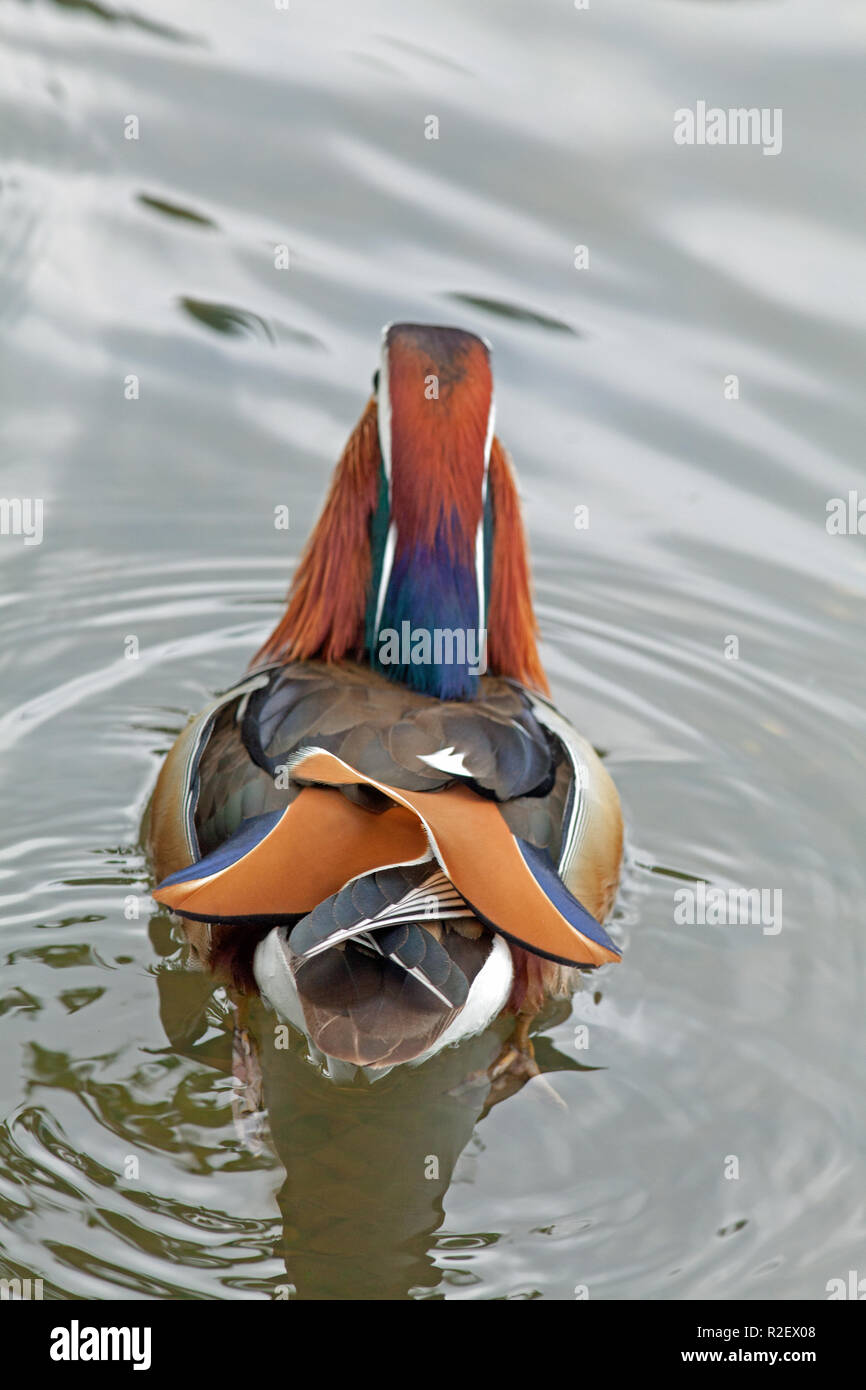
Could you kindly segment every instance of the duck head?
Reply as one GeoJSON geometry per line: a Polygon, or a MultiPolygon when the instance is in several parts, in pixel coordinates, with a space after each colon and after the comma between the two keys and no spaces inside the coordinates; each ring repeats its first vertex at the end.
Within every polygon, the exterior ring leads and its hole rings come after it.
{"type": "Polygon", "coordinates": [[[538,656],[525,541],[511,465],[494,432],[494,397],[489,345],[478,336],[458,328],[403,323],[386,326],[373,394],[341,457],[325,506],[298,568],[283,619],[252,663],[308,659],[357,660],[421,693],[444,699],[472,699],[483,672],[511,676],[544,692],[548,688],[538,656]]]}
{"type": "Polygon", "coordinates": [[[469,698],[476,692],[478,677],[486,667],[486,616],[489,605],[492,508],[487,486],[494,417],[493,385],[488,349],[480,339],[459,329],[398,325],[386,329],[376,387],[380,469],[377,503],[371,530],[371,575],[365,619],[365,644],[371,666],[423,693],[445,698],[469,698]]]}

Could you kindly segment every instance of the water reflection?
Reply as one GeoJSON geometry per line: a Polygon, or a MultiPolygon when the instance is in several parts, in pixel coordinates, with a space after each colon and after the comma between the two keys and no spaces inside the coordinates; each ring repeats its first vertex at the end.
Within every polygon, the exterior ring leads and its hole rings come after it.
{"type": "Polygon", "coordinates": [[[570,1297],[580,1281],[598,1298],[816,1297],[863,1257],[863,824],[864,538],[827,534],[825,503],[863,485],[862,305],[855,292],[865,217],[850,118],[862,100],[863,7],[710,3],[592,5],[443,0],[434,13],[402,3],[240,6],[230,0],[38,0],[0,5],[0,496],[45,498],[44,543],[0,534],[0,1042],[0,1273],[43,1278],[47,1297],[264,1298],[293,1283],[300,1298],[414,1288],[420,1298],[570,1297]],[[499,427],[518,467],[533,555],[544,656],[559,706],[609,757],[634,845],[616,916],[631,938],[623,967],[548,1024],[537,1045],[597,1069],[549,1075],[567,1111],[532,1084],[486,1112],[432,1070],[378,1092],[339,1092],[266,1043],[270,1021],[257,1018],[273,1134],[254,1154],[234,1129],[230,1002],[171,969],[179,947],[169,920],[151,916],[137,827],[160,762],[185,718],[236,675],[272,623],[369,379],[371,350],[386,319],[456,320],[494,342],[499,427]],[[675,148],[673,110],[699,98],[785,108],[786,147],[775,161],[752,150],[675,148]],[[674,892],[699,881],[783,891],[785,928],[777,935],[673,922],[674,892]],[[155,970],[169,1031],[192,1040],[173,1046],[158,1018],[155,970]],[[438,1181],[414,1172],[427,1153],[439,1156],[438,1181]],[[723,1179],[727,1153],[742,1155],[741,1181],[723,1179]],[[275,244],[292,247],[289,273],[275,270],[275,244]],[[142,115],[139,142],[122,134],[128,112],[142,115]],[[291,531],[274,529],[274,505],[290,507],[291,531]],[[740,399],[723,398],[726,374],[740,375],[740,399]],[[442,121],[439,141],[423,136],[428,112],[442,121]],[[590,1029],[586,1054],[573,1046],[576,1025],[590,1029]]]}
{"type": "MultiPolygon", "coordinates": [[[[273,1296],[303,1299],[400,1299],[439,1287],[443,1273],[435,1259],[435,1237],[443,1223],[444,1203],[457,1163],[483,1116],[511,1093],[508,1087],[493,1093],[481,1076],[494,1060],[510,1028],[507,1021],[416,1068],[399,1067],[374,1084],[361,1077],[349,1084],[333,1084],[310,1062],[304,1037],[283,1026],[260,1001],[243,1001],[244,1032],[253,1048],[254,1100],[248,1098],[236,1065],[235,1116],[244,1111],[245,1148],[256,1156],[271,1147],[285,1170],[285,1179],[276,1196],[283,1222],[282,1251],[288,1285],[273,1284],[273,1296]],[[256,1124],[251,1125],[249,1111],[261,1106],[256,1124]]],[[[232,1068],[232,1040],[228,1031],[238,1016],[205,973],[188,971],[176,958],[158,973],[161,1018],[173,1048],[228,1075],[232,1068]],[[225,1026],[215,1034],[211,1026],[217,1017],[225,1026]]],[[[593,1070],[561,1055],[548,1037],[536,1037],[536,1055],[543,1073],[593,1070]]],[[[547,1013],[566,1014],[561,1005],[547,1013]]]]}
{"type": "Polygon", "coordinates": [[[80,11],[91,17],[111,25],[128,26],[160,38],[183,44],[205,44],[203,38],[187,33],[164,22],[158,21],[139,12],[111,7],[96,0],[50,0],[51,4],[64,11],[80,11]]]}

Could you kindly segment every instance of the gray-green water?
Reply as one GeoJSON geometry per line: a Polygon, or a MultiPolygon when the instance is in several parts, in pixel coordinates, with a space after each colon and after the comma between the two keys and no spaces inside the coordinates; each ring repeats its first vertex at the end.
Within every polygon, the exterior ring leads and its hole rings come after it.
{"type": "Polygon", "coordinates": [[[69,1298],[262,1298],[293,1285],[299,1297],[453,1297],[638,1298],[825,1297],[826,1281],[865,1266],[863,707],[866,537],[827,533],[827,500],[866,490],[863,464],[865,11],[859,0],[738,2],[513,0],[350,3],[138,0],[134,3],[0,3],[0,495],[44,500],[42,544],[0,533],[0,1039],[0,1274],[43,1278],[46,1295],[69,1298]],[[168,919],[152,913],[138,827],[161,757],[188,713],[236,677],[269,625],[375,367],[380,325],[393,318],[462,323],[494,341],[499,429],[520,470],[547,667],[560,707],[605,754],[627,809],[630,857],[614,919],[627,947],[623,965],[601,972],[545,1034],[561,1108],[536,1081],[484,1117],[451,1087],[496,1049],[495,1036],[367,1092],[329,1089],[299,1056],[264,1049],[273,1141],[256,1157],[235,1134],[219,998],[209,1031],[190,1048],[178,1040],[200,1004],[201,982],[170,970],[178,950],[168,919]],[[782,108],[784,148],[676,146],[672,113],[697,104],[782,108]],[[692,880],[782,892],[782,928],[677,924],[674,895],[692,880]],[[273,527],[278,505],[291,508],[289,532],[273,527]]]}

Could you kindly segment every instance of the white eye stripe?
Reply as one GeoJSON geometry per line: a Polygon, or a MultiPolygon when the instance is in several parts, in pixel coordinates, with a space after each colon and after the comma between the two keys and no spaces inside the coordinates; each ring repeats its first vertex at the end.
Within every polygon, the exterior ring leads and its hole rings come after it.
{"type": "Polygon", "coordinates": [[[484,450],[484,471],[482,489],[482,499],[486,500],[489,465],[494,434],[496,406],[493,392],[491,389],[491,396],[484,450]]]}
{"type": "MultiPolygon", "coordinates": [[[[392,452],[391,429],[392,416],[390,395],[388,334],[392,325],[388,323],[383,329],[382,346],[377,393],[377,422],[382,461],[387,483],[389,517],[391,511],[392,489],[392,452]]],[[[391,575],[396,547],[397,532],[395,522],[390,519],[382,561],[382,568],[377,596],[373,640],[373,647],[377,644],[385,598],[391,575]]]]}
{"type": "Polygon", "coordinates": [[[492,392],[484,450],[484,467],[482,487],[482,510],[476,534],[475,547],[475,558],[479,633],[484,633],[486,626],[486,592],[485,573],[486,565],[484,528],[488,486],[489,464],[494,434],[495,414],[495,400],[492,392]]]}
{"type": "Polygon", "coordinates": [[[396,548],[397,530],[396,525],[392,520],[389,525],[383,556],[382,569],[378,591],[374,629],[373,646],[377,643],[385,598],[392,570],[396,548]]]}

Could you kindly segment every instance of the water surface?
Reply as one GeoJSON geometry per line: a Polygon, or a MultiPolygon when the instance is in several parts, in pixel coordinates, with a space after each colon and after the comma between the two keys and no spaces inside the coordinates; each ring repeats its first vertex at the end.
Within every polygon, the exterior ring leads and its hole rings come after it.
{"type": "Polygon", "coordinates": [[[864,8],[853,1],[618,0],[581,13],[562,0],[293,5],[288,12],[218,0],[137,0],[134,5],[4,0],[0,23],[0,495],[44,499],[43,543],[0,535],[0,1029],[0,1275],[43,1278],[46,1295],[61,1298],[640,1298],[825,1297],[826,1282],[862,1265],[864,1227],[863,1015],[864,537],[827,534],[826,501],[865,487],[863,445],[864,8]],[[613,922],[627,953],[549,1019],[539,1049],[561,1106],[538,1080],[482,1116],[480,1097],[450,1092],[497,1050],[495,1034],[365,1092],[328,1089],[297,1051],[264,1050],[272,1136],[244,1143],[233,1122],[228,1000],[178,969],[178,936],[152,905],[139,825],[161,759],[188,714],[237,677],[270,625],[372,373],[386,320],[458,322],[494,342],[499,428],[520,469],[546,663],[560,707],[605,755],[628,815],[628,862],[613,922]],[[783,109],[784,149],[676,147],[672,112],[697,101],[783,109]],[[677,924],[674,892],[696,881],[782,892],[783,929],[677,924]],[[288,533],[272,524],[278,506],[291,508],[288,533]]]}

